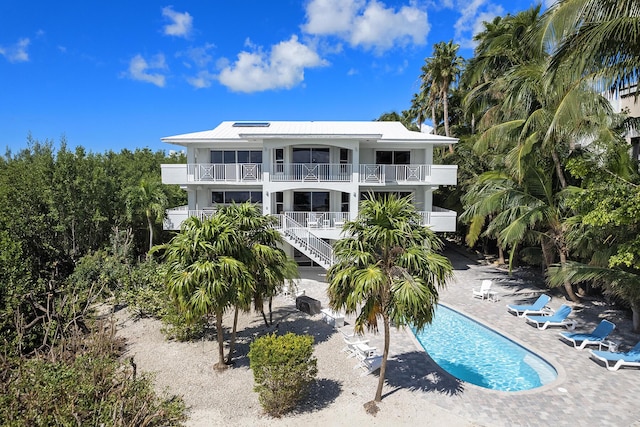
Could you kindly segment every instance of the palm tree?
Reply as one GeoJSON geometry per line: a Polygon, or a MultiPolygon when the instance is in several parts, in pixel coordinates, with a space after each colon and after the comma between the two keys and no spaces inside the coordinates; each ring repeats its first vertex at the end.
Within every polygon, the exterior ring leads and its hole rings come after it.
{"type": "Polygon", "coordinates": [[[264,312],[264,300],[268,298],[271,318],[271,300],[284,285],[285,281],[298,277],[297,265],[281,248],[283,241],[281,234],[274,228],[276,217],[263,215],[258,206],[247,202],[242,204],[232,204],[221,208],[218,213],[228,218],[242,235],[243,246],[239,247],[238,257],[244,261],[254,278],[254,286],[251,294],[247,297],[246,292],[241,290],[239,302],[244,302],[239,306],[246,308],[251,299],[253,299],[255,309],[260,311],[266,326],[271,325],[264,312]]]}
{"type": "Polygon", "coordinates": [[[447,258],[437,253],[442,247],[442,243],[430,229],[421,225],[420,218],[409,197],[401,198],[390,195],[378,200],[371,195],[361,205],[358,217],[346,223],[344,229],[346,237],[338,241],[334,247],[334,255],[337,262],[329,269],[327,277],[330,284],[328,288],[329,304],[334,310],[344,310],[348,313],[358,313],[355,323],[355,332],[362,333],[365,326],[370,330],[378,331],[378,321],[382,320],[385,341],[379,380],[374,402],[381,402],[390,342],[390,321],[397,326],[412,324],[419,329],[431,322],[438,299],[438,291],[452,275],[452,266],[447,258]]]}
{"type": "Polygon", "coordinates": [[[226,366],[224,359],[224,336],[222,319],[227,308],[238,301],[238,290],[241,289],[248,293],[252,292],[253,279],[246,265],[235,257],[244,243],[242,234],[229,219],[217,214],[202,222],[196,217],[189,217],[183,224],[181,231],[166,244],[154,248],[153,252],[160,250],[164,251],[163,257],[168,266],[165,280],[170,297],[174,300],[188,321],[210,314],[215,314],[219,356],[219,360],[215,367],[223,370],[226,366]]]}
{"type": "Polygon", "coordinates": [[[130,188],[126,200],[127,211],[130,220],[138,213],[142,212],[146,220],[149,233],[149,251],[153,246],[153,242],[154,234],[153,229],[155,224],[163,220],[165,216],[165,212],[168,202],[162,183],[156,179],[142,179],[138,186],[130,188]]]}
{"type": "MultiPolygon", "coordinates": [[[[572,72],[573,79],[578,80],[585,76],[604,85],[603,89],[628,87],[638,82],[640,66],[640,25],[640,6],[636,0],[563,0],[558,2],[545,13],[542,29],[542,41],[556,45],[550,68],[553,75],[562,69],[561,73],[572,72]]],[[[636,96],[638,93],[638,86],[636,86],[636,96]]]]}
{"type": "MultiPolygon", "coordinates": [[[[432,84],[436,87],[443,107],[445,134],[447,137],[451,136],[449,128],[449,93],[452,84],[454,84],[460,75],[464,61],[462,57],[458,54],[459,44],[454,44],[452,40],[446,43],[442,41],[434,45],[433,57],[429,61],[429,69],[432,80],[432,84]]],[[[453,151],[452,145],[449,151],[453,151]]]]}

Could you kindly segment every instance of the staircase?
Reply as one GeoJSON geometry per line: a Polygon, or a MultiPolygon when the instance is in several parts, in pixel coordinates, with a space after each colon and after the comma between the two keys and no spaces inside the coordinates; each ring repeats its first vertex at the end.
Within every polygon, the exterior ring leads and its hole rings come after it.
{"type": "Polygon", "coordinates": [[[297,222],[287,214],[278,216],[281,218],[279,231],[283,236],[285,241],[290,244],[312,260],[321,266],[327,271],[333,263],[333,251],[331,246],[323,240],[314,235],[308,228],[297,222]]]}

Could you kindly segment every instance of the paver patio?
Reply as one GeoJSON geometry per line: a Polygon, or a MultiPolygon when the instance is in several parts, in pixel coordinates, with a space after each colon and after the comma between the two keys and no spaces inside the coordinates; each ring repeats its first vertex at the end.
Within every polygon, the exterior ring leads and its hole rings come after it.
{"type": "MultiPolygon", "coordinates": [[[[415,391],[415,397],[447,409],[480,425],[493,426],[534,426],[548,424],[559,426],[591,425],[606,426],[640,426],[640,369],[626,368],[612,373],[591,359],[588,350],[576,350],[559,339],[557,328],[540,331],[507,312],[505,304],[526,304],[534,301],[541,291],[553,295],[551,306],[556,308],[566,301],[559,290],[545,290],[540,285],[539,274],[527,274],[521,270],[511,277],[508,272],[489,265],[483,265],[461,251],[449,247],[445,253],[454,265],[455,279],[441,294],[439,301],[478,320],[535,352],[553,364],[559,375],[554,382],[533,390],[517,392],[505,392],[490,390],[457,380],[444,372],[430,360],[410,331],[392,329],[390,356],[387,371],[387,394],[399,387],[415,391]],[[493,289],[498,291],[499,302],[493,302],[472,297],[472,288],[478,287],[483,279],[493,279],[493,289]]],[[[631,320],[626,312],[598,300],[589,300],[575,307],[571,317],[577,321],[577,330],[590,330],[603,318],[613,321],[617,327],[609,337],[620,344],[623,351],[640,340],[640,335],[631,332],[631,320]]],[[[323,307],[327,307],[326,284],[318,281],[323,281],[321,269],[303,269],[303,286],[309,295],[322,301],[323,307]]],[[[382,349],[383,343],[382,335],[366,334],[373,344],[382,349]]],[[[346,317],[347,327],[354,320],[346,317]]]]}

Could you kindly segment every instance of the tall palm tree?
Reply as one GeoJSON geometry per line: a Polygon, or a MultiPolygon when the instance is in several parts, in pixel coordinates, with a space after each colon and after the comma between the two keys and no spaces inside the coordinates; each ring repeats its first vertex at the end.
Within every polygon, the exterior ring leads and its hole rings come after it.
{"type": "Polygon", "coordinates": [[[334,245],[334,255],[337,262],[329,269],[327,277],[330,284],[328,288],[329,304],[335,310],[344,310],[348,313],[357,313],[355,332],[362,333],[365,327],[374,331],[378,331],[378,320],[382,321],[385,341],[379,380],[374,402],[381,402],[390,342],[390,321],[397,326],[412,324],[419,329],[431,322],[438,299],[438,291],[452,275],[452,266],[447,258],[437,253],[442,247],[442,243],[430,229],[421,225],[420,218],[409,198],[400,198],[390,195],[378,200],[371,195],[361,205],[358,217],[344,225],[345,237],[334,245]]]}
{"type": "MultiPolygon", "coordinates": [[[[450,137],[449,120],[449,94],[451,87],[457,80],[461,72],[465,60],[458,54],[459,44],[454,44],[452,40],[448,42],[440,42],[435,44],[432,58],[429,61],[429,68],[433,83],[437,89],[443,108],[445,135],[450,137]]],[[[452,151],[452,145],[449,150],[452,151]]]]}
{"type": "Polygon", "coordinates": [[[238,301],[238,290],[242,289],[247,293],[252,293],[253,279],[246,265],[236,257],[239,249],[244,244],[243,237],[234,224],[222,215],[213,215],[209,220],[201,221],[195,217],[188,218],[183,224],[181,231],[166,244],[154,248],[153,252],[162,250],[164,259],[167,263],[168,267],[165,279],[169,294],[189,321],[206,315],[215,314],[219,357],[219,362],[214,366],[218,369],[225,369],[224,354],[223,316],[227,308],[238,301]]]}
{"type": "Polygon", "coordinates": [[[165,212],[168,202],[162,183],[156,179],[142,179],[138,186],[130,188],[126,200],[127,212],[130,219],[142,212],[146,220],[149,233],[149,251],[153,247],[154,229],[155,224],[163,220],[165,216],[165,212]]]}

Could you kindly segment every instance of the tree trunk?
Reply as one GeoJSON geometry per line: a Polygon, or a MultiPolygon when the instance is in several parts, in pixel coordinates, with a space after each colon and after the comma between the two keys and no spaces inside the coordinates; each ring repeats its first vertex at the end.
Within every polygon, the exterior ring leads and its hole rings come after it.
{"type": "Polygon", "coordinates": [[[235,308],[233,325],[229,348],[228,356],[226,362],[227,365],[230,365],[232,362],[232,360],[234,348],[236,336],[238,317],[239,310],[237,306],[235,308]]]}
{"type": "Polygon", "coordinates": [[[437,125],[435,111],[435,105],[433,102],[431,106],[431,111],[433,127],[432,134],[437,134],[437,125]]]}
{"type": "Polygon", "coordinates": [[[269,312],[269,319],[271,326],[273,323],[273,314],[272,305],[273,297],[271,296],[270,295],[268,304],[269,312]]]}
{"type": "Polygon", "coordinates": [[[389,352],[390,340],[390,323],[389,319],[388,314],[384,313],[382,314],[384,326],[384,348],[382,357],[382,361],[380,369],[380,373],[377,390],[374,401],[376,402],[380,402],[382,398],[382,392],[385,380],[387,361],[389,352]]]}
{"type": "Polygon", "coordinates": [[[260,312],[261,314],[266,327],[268,328],[270,325],[269,321],[267,320],[265,312],[263,308],[264,307],[260,307],[260,312]]]}
{"type": "Polygon", "coordinates": [[[560,161],[559,157],[556,151],[552,150],[551,154],[554,162],[555,169],[562,187],[564,189],[568,186],[560,161]]]}
{"type": "MultiPolygon", "coordinates": [[[[448,106],[448,94],[446,91],[442,93],[443,99],[444,124],[445,128],[445,136],[450,137],[449,124],[448,119],[449,121],[448,106]]],[[[449,143],[449,153],[454,153],[453,145],[449,143]]]]}
{"type": "Polygon", "coordinates": [[[504,265],[505,264],[504,251],[503,247],[500,245],[498,245],[498,262],[500,265],[504,265]]]}
{"type": "MultiPolygon", "coordinates": [[[[564,287],[567,294],[572,301],[577,303],[581,300],[579,298],[574,291],[571,283],[566,279],[564,281],[564,287]]],[[[560,249],[559,253],[560,255],[560,262],[562,267],[564,268],[566,264],[567,260],[567,255],[565,249],[560,249]]]]}
{"type": "Polygon", "coordinates": [[[219,370],[222,370],[226,368],[226,364],[224,362],[224,344],[223,323],[222,324],[223,315],[222,311],[216,311],[216,325],[218,345],[219,355],[219,361],[213,367],[219,370]]]}
{"type": "Polygon", "coordinates": [[[152,249],[153,245],[153,223],[151,217],[147,216],[148,225],[149,229],[149,251],[152,249]]]}
{"type": "Polygon", "coordinates": [[[640,332],[640,304],[634,303],[631,304],[632,314],[632,323],[633,331],[636,332],[640,332]]]}

